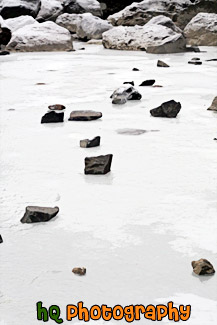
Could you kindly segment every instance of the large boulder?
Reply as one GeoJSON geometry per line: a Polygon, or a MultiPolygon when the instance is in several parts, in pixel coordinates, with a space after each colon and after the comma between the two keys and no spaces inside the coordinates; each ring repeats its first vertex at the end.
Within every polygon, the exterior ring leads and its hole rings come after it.
{"type": "Polygon", "coordinates": [[[104,17],[108,17],[108,16],[118,12],[122,10],[127,6],[128,6],[134,2],[140,2],[141,0],[106,0],[101,0],[99,1],[101,4],[103,9],[103,13],[104,17]]]}
{"type": "Polygon", "coordinates": [[[97,0],[64,0],[63,3],[64,8],[64,12],[69,13],[79,14],[86,13],[91,13],[96,16],[101,16],[102,14],[102,12],[100,4],[97,0]]]}
{"type": "Polygon", "coordinates": [[[66,29],[58,25],[53,22],[49,21],[50,22],[39,23],[28,25],[23,27],[19,29],[14,32],[10,42],[6,48],[13,51],[26,51],[30,52],[37,51],[63,51],[72,50],[72,41],[70,32],[66,29]]]}
{"type": "Polygon", "coordinates": [[[166,102],[161,105],[158,107],[151,110],[150,112],[153,117],[161,117],[172,118],[176,118],[181,109],[181,105],[180,102],[177,102],[173,100],[166,102]]]}
{"type": "Polygon", "coordinates": [[[129,100],[139,100],[143,97],[142,96],[133,86],[125,85],[127,86],[118,87],[120,88],[116,89],[110,97],[112,100],[112,104],[124,104],[129,100]]]}
{"type": "Polygon", "coordinates": [[[0,17],[0,50],[3,46],[4,48],[10,41],[12,35],[11,32],[10,28],[6,25],[5,21],[3,20],[1,16],[0,17]]]}
{"type": "Polygon", "coordinates": [[[41,2],[40,0],[1,0],[0,7],[0,15],[5,19],[17,17],[23,15],[29,15],[34,17],[35,18],[40,10],[41,2]]]}
{"type": "Polygon", "coordinates": [[[140,2],[132,4],[119,12],[112,15],[107,18],[114,26],[122,25],[126,26],[145,25],[152,17],[160,15],[165,15],[171,18],[180,28],[184,28],[188,23],[197,13],[202,12],[212,12],[217,13],[217,0],[144,0],[140,2]]]}
{"type": "Polygon", "coordinates": [[[58,213],[59,212],[59,208],[57,207],[52,208],[48,207],[29,206],[28,206],[26,209],[25,213],[23,217],[20,221],[22,222],[20,223],[31,223],[46,222],[50,220],[55,217],[58,213]]]}
{"type": "Polygon", "coordinates": [[[199,13],[191,20],[184,30],[185,36],[186,34],[187,41],[190,45],[207,46],[217,46],[217,14],[211,13],[199,13]]]}
{"type": "Polygon", "coordinates": [[[129,27],[121,26],[115,27],[108,31],[103,34],[103,44],[105,48],[115,49],[122,50],[144,50],[150,53],[164,54],[165,53],[175,53],[182,52],[186,51],[186,40],[182,33],[180,29],[176,27],[170,18],[163,16],[159,16],[149,21],[145,26],[139,26],[129,27]]]}
{"type": "Polygon", "coordinates": [[[12,18],[5,20],[5,24],[6,23],[8,27],[11,31],[13,33],[17,30],[25,26],[33,24],[38,24],[38,23],[32,16],[24,15],[25,16],[21,16],[13,18],[12,18]]]}
{"type": "Polygon", "coordinates": [[[78,14],[68,14],[66,13],[59,16],[56,21],[57,24],[66,28],[72,33],[76,33],[79,38],[86,41],[88,40],[95,39],[101,39],[104,32],[114,27],[107,21],[95,16],[90,13],[78,14]]]}
{"type": "Polygon", "coordinates": [[[82,18],[82,15],[76,14],[74,14],[64,13],[57,18],[56,23],[61,26],[67,29],[72,33],[76,33],[77,29],[77,27],[82,18]]]}
{"type": "Polygon", "coordinates": [[[37,20],[40,22],[47,21],[45,20],[50,20],[55,21],[58,16],[62,13],[63,13],[63,6],[59,0],[41,0],[41,7],[39,12],[37,16],[37,20]]]}
{"type": "Polygon", "coordinates": [[[104,32],[109,30],[114,27],[108,22],[104,20],[89,13],[86,13],[81,15],[81,19],[78,23],[76,31],[77,36],[81,39],[85,40],[96,39],[101,39],[104,32]]]}

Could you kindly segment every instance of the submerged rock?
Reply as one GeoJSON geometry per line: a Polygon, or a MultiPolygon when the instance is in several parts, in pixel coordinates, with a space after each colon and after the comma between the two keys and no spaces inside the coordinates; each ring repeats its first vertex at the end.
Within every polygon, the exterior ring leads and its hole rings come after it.
{"type": "Polygon", "coordinates": [[[155,81],[156,80],[145,80],[147,81],[143,81],[139,86],[150,86],[154,85],[155,81]]]}
{"type": "Polygon", "coordinates": [[[72,40],[70,32],[66,29],[50,21],[42,23],[37,23],[25,26],[16,30],[13,34],[9,44],[8,43],[7,49],[15,51],[30,51],[28,52],[37,51],[65,51],[73,49],[72,44],[72,40]]]}
{"type": "Polygon", "coordinates": [[[192,265],[194,273],[198,275],[211,275],[215,273],[215,270],[213,266],[208,260],[204,259],[201,259],[197,261],[192,261],[192,265]]]}
{"type": "Polygon", "coordinates": [[[103,175],[108,173],[109,172],[110,172],[113,155],[111,154],[103,156],[103,155],[96,157],[89,157],[85,158],[85,171],[84,171],[86,175],[90,174],[95,175],[103,175]]]}
{"type": "Polygon", "coordinates": [[[66,107],[64,105],[58,104],[54,104],[56,105],[50,105],[48,106],[49,110],[55,110],[60,111],[65,109],[66,107]]]}
{"type": "Polygon", "coordinates": [[[190,45],[207,46],[217,46],[217,14],[213,13],[199,13],[194,17],[186,27],[184,30],[184,32],[187,38],[187,40],[190,45]]]}
{"type": "Polygon", "coordinates": [[[168,17],[163,16],[159,16],[149,21],[145,26],[141,26],[127,27],[121,26],[115,27],[108,31],[103,34],[103,44],[105,48],[121,50],[143,50],[149,53],[162,54],[167,53],[171,53],[186,52],[186,40],[182,33],[168,17]]]}
{"type": "Polygon", "coordinates": [[[169,65],[164,62],[160,60],[158,60],[157,65],[157,67],[171,67],[169,65]]]}
{"type": "Polygon", "coordinates": [[[44,123],[55,123],[64,122],[64,113],[57,113],[54,111],[52,111],[47,113],[42,117],[41,121],[42,125],[44,123]]]}
{"type": "Polygon", "coordinates": [[[217,96],[216,96],[213,101],[211,105],[208,109],[208,110],[217,111],[217,96]]]}
{"type": "Polygon", "coordinates": [[[29,206],[28,206],[26,209],[25,213],[23,217],[20,221],[22,222],[20,223],[31,223],[46,222],[50,220],[55,217],[58,213],[59,212],[59,208],[57,207],[52,208],[48,207],[29,206]]]}
{"type": "Polygon", "coordinates": [[[133,86],[123,86],[114,91],[110,98],[112,98],[112,103],[115,104],[124,104],[129,100],[139,100],[143,97],[142,96],[133,86]]]}
{"type": "Polygon", "coordinates": [[[86,110],[82,111],[72,111],[70,115],[69,121],[89,121],[96,120],[102,117],[102,114],[103,113],[90,110],[86,110]]]}
{"type": "Polygon", "coordinates": [[[84,148],[88,148],[100,146],[100,136],[98,136],[96,137],[91,140],[87,139],[83,140],[80,141],[80,147],[84,148]]]}
{"type": "Polygon", "coordinates": [[[133,68],[132,71],[141,71],[137,68],[133,68]]]}
{"type": "Polygon", "coordinates": [[[189,64],[198,65],[202,65],[202,63],[199,58],[193,58],[187,63],[189,64]]]}
{"type": "Polygon", "coordinates": [[[2,0],[0,6],[0,15],[5,19],[17,17],[23,15],[27,15],[31,16],[35,18],[40,10],[41,2],[40,0],[2,0]]]}
{"type": "Polygon", "coordinates": [[[0,244],[4,242],[3,241],[1,234],[0,237],[0,244]]]}
{"type": "Polygon", "coordinates": [[[82,267],[84,268],[77,267],[75,268],[74,269],[73,267],[72,272],[77,275],[84,276],[86,273],[86,268],[82,267]]]}
{"type": "Polygon", "coordinates": [[[161,117],[174,118],[177,116],[181,109],[181,105],[180,103],[173,100],[169,101],[164,103],[160,106],[156,108],[151,110],[150,112],[153,117],[161,117]]]}

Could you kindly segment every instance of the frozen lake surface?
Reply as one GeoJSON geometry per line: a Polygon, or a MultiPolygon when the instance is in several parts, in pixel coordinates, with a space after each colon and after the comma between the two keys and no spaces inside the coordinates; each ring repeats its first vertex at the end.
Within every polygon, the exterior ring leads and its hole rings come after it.
{"type": "MultiPolygon", "coordinates": [[[[204,62],[217,57],[217,48],[202,48],[207,53],[192,53],[161,55],[154,55],[143,52],[132,52],[105,50],[100,45],[85,45],[86,50],[66,53],[20,53],[0,58],[0,113],[1,227],[0,232],[4,241],[0,248],[0,310],[0,325],[36,325],[42,323],[36,320],[36,302],[42,301],[44,306],[59,305],[65,320],[65,305],[83,301],[85,306],[106,304],[110,306],[166,303],[171,300],[176,304],[193,305],[189,325],[213,325],[217,323],[217,277],[198,277],[192,274],[191,261],[207,257],[217,270],[217,228],[216,183],[217,142],[212,139],[217,136],[216,114],[207,110],[217,93],[217,62],[204,62]],[[27,205],[59,206],[60,214],[49,223],[28,225],[19,223],[27,205]],[[111,173],[104,176],[84,176],[84,157],[111,153],[114,155],[111,173]],[[143,96],[142,100],[119,106],[111,105],[110,94],[125,81],[132,81],[143,96]],[[176,119],[151,118],[149,111],[170,99],[182,102],[182,110],[176,119]],[[57,102],[66,106],[65,123],[57,125],[40,125],[40,119],[47,111],[47,106],[57,102]],[[101,111],[104,118],[91,122],[70,122],[68,118],[71,110],[91,109],[101,111]],[[101,147],[86,149],[79,148],[79,140],[101,135],[101,147]],[[154,79],[164,88],[138,87],[145,79],[154,79]],[[87,267],[87,276],[78,278],[70,271],[77,266],[87,267]],[[122,129],[156,130],[138,135],[125,135],[122,129]],[[190,66],[187,61],[198,55],[203,61],[203,66],[190,66]],[[157,59],[162,59],[172,67],[166,69],[156,67],[157,59]],[[139,68],[138,73],[131,70],[135,67],[139,68]]],[[[141,320],[141,324],[152,324],[147,320],[141,320]]],[[[172,323],[165,319],[162,324],[172,323]]],[[[76,44],[77,49],[84,45],[76,44]]]]}

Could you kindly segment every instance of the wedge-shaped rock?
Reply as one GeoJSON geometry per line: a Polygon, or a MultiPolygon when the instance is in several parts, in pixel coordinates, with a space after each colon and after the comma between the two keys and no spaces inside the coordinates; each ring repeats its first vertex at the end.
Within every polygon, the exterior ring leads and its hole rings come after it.
{"type": "Polygon", "coordinates": [[[7,49],[15,51],[26,51],[30,52],[35,51],[63,51],[72,50],[72,40],[70,32],[66,29],[48,20],[47,22],[28,25],[18,29],[13,34],[9,44],[7,45],[7,49]]]}
{"type": "Polygon", "coordinates": [[[211,275],[215,273],[215,270],[213,266],[208,260],[204,259],[201,259],[197,261],[193,261],[192,264],[193,270],[195,274],[200,275],[211,275]]]}
{"type": "Polygon", "coordinates": [[[208,109],[208,110],[217,111],[217,96],[216,96],[213,101],[211,105],[208,109]]]}
{"type": "Polygon", "coordinates": [[[41,2],[40,0],[1,0],[0,5],[0,14],[4,19],[17,17],[23,15],[29,15],[35,18],[40,10],[41,2]]]}
{"type": "Polygon", "coordinates": [[[150,112],[152,116],[157,117],[161,117],[174,118],[177,116],[181,109],[181,105],[180,103],[173,100],[169,101],[164,103],[160,106],[156,108],[151,110],[150,112]]]}
{"type": "Polygon", "coordinates": [[[154,85],[155,81],[156,80],[150,79],[152,80],[146,80],[141,83],[140,86],[150,86],[154,85]]]}
{"type": "Polygon", "coordinates": [[[152,18],[159,15],[164,15],[170,17],[179,27],[183,29],[196,14],[200,12],[206,12],[217,13],[217,4],[215,0],[144,0],[138,3],[133,3],[129,6],[122,10],[108,17],[108,20],[115,26],[124,25],[122,26],[127,26],[144,25],[152,18]]]}
{"type": "Polygon", "coordinates": [[[114,91],[110,98],[112,99],[112,103],[115,104],[124,104],[129,100],[139,100],[143,97],[142,96],[133,86],[123,86],[114,91]]]}
{"type": "Polygon", "coordinates": [[[164,62],[160,60],[158,60],[157,65],[159,67],[169,67],[169,65],[164,62]]]}
{"type": "Polygon", "coordinates": [[[47,20],[55,21],[58,16],[62,13],[63,13],[63,6],[59,0],[41,0],[41,5],[40,10],[38,14],[36,19],[40,22],[43,22],[47,20]]]}
{"type": "Polygon", "coordinates": [[[167,53],[171,53],[186,52],[186,40],[182,33],[174,24],[169,18],[162,16],[154,18],[148,23],[144,26],[124,27],[123,26],[115,27],[108,31],[103,34],[103,44],[105,48],[121,50],[144,50],[150,53],[162,54],[167,53]]]}
{"type": "Polygon", "coordinates": [[[42,117],[41,123],[43,124],[44,123],[55,123],[64,122],[64,113],[57,113],[54,111],[52,111],[47,113],[42,117]]]}
{"type": "Polygon", "coordinates": [[[90,110],[86,110],[84,111],[72,111],[70,115],[69,121],[89,121],[98,119],[102,117],[102,113],[101,112],[97,112],[90,110]]]}
{"type": "Polygon", "coordinates": [[[29,206],[28,206],[26,209],[25,213],[23,217],[20,221],[23,223],[31,223],[46,222],[50,220],[55,217],[58,213],[59,212],[59,208],[57,207],[52,208],[48,207],[29,206]]]}
{"type": "Polygon", "coordinates": [[[91,140],[87,139],[83,140],[80,141],[80,147],[85,148],[90,148],[100,146],[100,136],[98,136],[96,137],[91,140]]]}
{"type": "Polygon", "coordinates": [[[191,20],[184,30],[185,35],[187,39],[187,41],[190,45],[207,46],[217,46],[217,14],[211,13],[199,13],[191,20]]]}
{"type": "Polygon", "coordinates": [[[95,157],[89,157],[85,158],[85,174],[102,175],[106,174],[109,172],[110,172],[113,155],[111,154],[108,155],[95,157]]]}

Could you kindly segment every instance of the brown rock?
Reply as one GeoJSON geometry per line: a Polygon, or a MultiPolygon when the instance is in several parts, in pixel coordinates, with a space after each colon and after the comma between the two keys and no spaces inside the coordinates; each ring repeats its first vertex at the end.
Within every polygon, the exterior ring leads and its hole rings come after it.
{"type": "Polygon", "coordinates": [[[102,113],[101,112],[97,112],[89,110],[85,110],[87,111],[72,111],[70,115],[69,121],[89,121],[98,119],[102,117],[102,113]]]}
{"type": "Polygon", "coordinates": [[[213,266],[208,260],[204,259],[201,259],[197,261],[192,261],[192,265],[194,273],[198,275],[210,275],[215,273],[214,267],[213,266]]]}
{"type": "Polygon", "coordinates": [[[82,267],[84,268],[77,267],[75,268],[74,269],[73,267],[72,272],[77,275],[84,276],[86,273],[86,268],[82,267]]]}
{"type": "Polygon", "coordinates": [[[158,60],[157,65],[159,67],[171,67],[169,65],[164,62],[160,60],[158,60]]]}
{"type": "Polygon", "coordinates": [[[64,110],[66,107],[64,105],[58,104],[54,104],[56,105],[51,105],[47,107],[51,110],[59,110],[57,111],[61,110],[64,110]]]}
{"type": "Polygon", "coordinates": [[[208,110],[217,111],[217,96],[216,96],[213,101],[211,105],[208,109],[208,110]]]}

